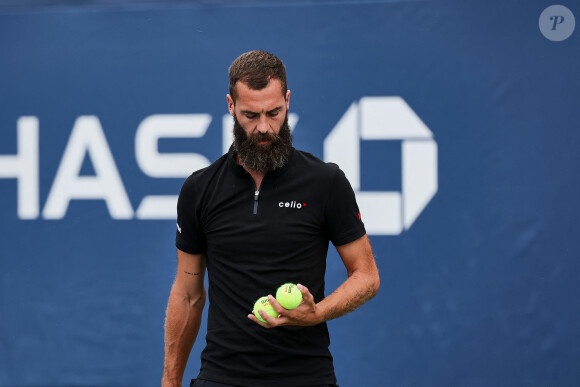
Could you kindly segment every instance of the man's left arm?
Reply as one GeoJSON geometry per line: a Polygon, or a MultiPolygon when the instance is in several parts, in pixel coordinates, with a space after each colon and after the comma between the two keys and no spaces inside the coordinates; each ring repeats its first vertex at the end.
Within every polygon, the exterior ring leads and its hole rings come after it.
{"type": "Polygon", "coordinates": [[[273,327],[283,325],[290,325],[311,326],[342,316],[354,310],[373,297],[379,289],[380,280],[378,271],[368,236],[364,236],[352,242],[336,247],[339,254],[347,270],[348,278],[331,294],[316,304],[312,295],[305,286],[298,284],[298,288],[303,294],[303,301],[296,309],[288,310],[281,307],[270,294],[269,300],[280,316],[275,318],[265,314],[261,314],[267,323],[259,322],[252,314],[247,317],[265,327],[273,327]]]}
{"type": "Polygon", "coordinates": [[[336,247],[339,254],[346,268],[348,277],[344,283],[331,294],[319,302],[317,305],[318,312],[323,316],[323,321],[327,321],[344,315],[353,311],[377,294],[380,284],[380,278],[370,243],[369,238],[365,234],[364,236],[350,243],[336,247]]]}

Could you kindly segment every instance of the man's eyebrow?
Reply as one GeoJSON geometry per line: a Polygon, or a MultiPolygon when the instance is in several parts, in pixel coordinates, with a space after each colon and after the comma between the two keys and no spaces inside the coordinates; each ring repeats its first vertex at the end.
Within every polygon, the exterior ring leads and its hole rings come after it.
{"type": "MultiPolygon", "coordinates": [[[[283,106],[279,106],[266,112],[266,114],[270,114],[278,112],[283,108],[283,106]]],[[[249,110],[242,110],[240,111],[244,114],[252,114],[256,115],[260,113],[249,110]]]]}
{"type": "Polygon", "coordinates": [[[267,112],[267,114],[270,114],[278,112],[282,109],[282,106],[279,106],[267,112]]]}

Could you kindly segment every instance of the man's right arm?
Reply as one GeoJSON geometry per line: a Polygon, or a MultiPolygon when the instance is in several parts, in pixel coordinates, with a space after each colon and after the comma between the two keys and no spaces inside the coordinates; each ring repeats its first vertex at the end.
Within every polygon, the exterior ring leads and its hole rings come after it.
{"type": "Polygon", "coordinates": [[[206,293],[204,285],[204,279],[206,266],[205,255],[199,254],[189,254],[177,249],[177,273],[170,294],[166,313],[165,330],[165,348],[164,369],[162,383],[163,387],[181,386],[183,375],[189,355],[197,336],[200,326],[206,298],[206,293]]]}

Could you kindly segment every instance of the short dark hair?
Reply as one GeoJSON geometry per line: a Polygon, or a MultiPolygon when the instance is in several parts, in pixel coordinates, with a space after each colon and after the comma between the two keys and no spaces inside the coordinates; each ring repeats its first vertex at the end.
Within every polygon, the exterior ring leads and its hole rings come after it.
{"type": "Polygon", "coordinates": [[[243,82],[250,88],[256,90],[260,90],[266,87],[271,79],[276,79],[280,80],[282,87],[282,94],[286,99],[287,85],[285,66],[279,58],[268,52],[256,50],[242,54],[233,62],[229,68],[229,94],[235,102],[236,96],[235,87],[238,82],[243,82]]]}

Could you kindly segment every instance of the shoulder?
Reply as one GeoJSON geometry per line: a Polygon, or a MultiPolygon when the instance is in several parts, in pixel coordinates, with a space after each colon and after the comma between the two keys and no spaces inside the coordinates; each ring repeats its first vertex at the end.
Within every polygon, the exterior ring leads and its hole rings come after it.
{"type": "Polygon", "coordinates": [[[296,151],[294,159],[296,168],[294,168],[293,178],[314,189],[315,187],[320,192],[332,193],[333,192],[349,192],[353,191],[352,186],[345,173],[336,163],[329,162],[325,162],[314,155],[310,153],[302,151],[296,151]]]}
{"type": "Polygon", "coordinates": [[[336,163],[326,162],[312,154],[304,151],[295,151],[293,156],[292,165],[292,177],[298,181],[300,181],[312,187],[318,187],[324,191],[330,189],[338,176],[339,180],[344,174],[336,163]]]}
{"type": "Polygon", "coordinates": [[[200,169],[192,173],[184,182],[181,191],[183,193],[185,193],[197,191],[205,187],[212,181],[214,176],[224,167],[227,161],[227,154],[225,154],[205,168],[200,169]]]}
{"type": "Polygon", "coordinates": [[[335,175],[339,169],[339,167],[337,164],[329,162],[325,162],[317,157],[311,153],[303,151],[296,150],[294,154],[294,164],[298,167],[307,171],[309,171],[319,176],[329,176],[331,177],[335,175]]]}

